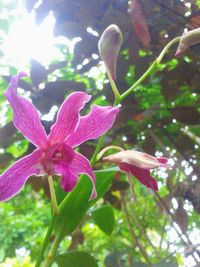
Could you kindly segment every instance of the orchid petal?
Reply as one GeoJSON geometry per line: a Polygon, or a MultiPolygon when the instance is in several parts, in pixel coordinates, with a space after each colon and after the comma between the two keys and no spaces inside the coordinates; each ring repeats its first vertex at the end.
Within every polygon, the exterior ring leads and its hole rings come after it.
{"type": "Polygon", "coordinates": [[[150,175],[150,171],[148,170],[142,169],[138,167],[134,166],[130,164],[124,163],[120,163],[119,165],[120,169],[124,171],[132,174],[138,180],[144,185],[149,188],[153,189],[154,191],[158,191],[158,185],[156,180],[150,175]]]}
{"type": "Polygon", "coordinates": [[[5,93],[5,95],[7,99],[12,107],[13,111],[13,122],[16,128],[23,133],[24,137],[38,147],[45,147],[47,142],[47,136],[45,131],[41,123],[38,112],[31,102],[22,97],[17,94],[17,89],[18,83],[20,78],[26,76],[26,74],[22,72],[21,72],[17,75],[13,76],[10,83],[8,88],[5,93]]]}
{"type": "Polygon", "coordinates": [[[115,120],[117,114],[119,110],[116,106],[115,108],[109,106],[107,107],[102,107],[94,105],[91,110],[89,114],[80,118],[80,121],[75,133],[71,134],[66,140],[67,144],[73,147],[77,146],[86,141],[90,139],[95,139],[102,135],[109,130],[112,126],[115,120]]]}
{"type": "Polygon", "coordinates": [[[78,180],[78,175],[81,174],[85,174],[89,176],[91,180],[93,187],[90,199],[92,199],[96,197],[96,190],[95,186],[96,182],[96,178],[94,173],[89,162],[85,157],[80,154],[76,152],[74,152],[73,158],[70,162],[66,162],[62,160],[55,162],[55,169],[56,173],[61,175],[62,177],[61,181],[61,185],[64,191],[68,192],[72,191],[76,184],[78,180]]]}
{"type": "Polygon", "coordinates": [[[165,157],[160,157],[158,158],[159,157],[156,158],[159,163],[159,166],[162,167],[167,167],[165,168],[169,167],[173,167],[169,164],[167,164],[167,163],[169,159],[165,157]]]}
{"type": "Polygon", "coordinates": [[[0,201],[4,201],[9,199],[17,194],[23,187],[28,178],[32,175],[36,175],[40,173],[40,164],[41,154],[42,152],[38,149],[31,154],[22,158],[15,163],[9,168],[1,175],[0,176],[0,201]]]}
{"type": "Polygon", "coordinates": [[[63,142],[65,139],[69,134],[73,134],[76,129],[79,119],[79,114],[80,110],[84,107],[85,103],[89,101],[91,97],[87,94],[83,92],[75,92],[70,95],[64,102],[61,107],[58,113],[56,123],[51,127],[51,131],[48,138],[51,143],[51,144],[56,143],[63,142]]]}
{"type": "Polygon", "coordinates": [[[72,172],[70,169],[68,164],[64,162],[57,162],[55,166],[56,173],[60,174],[62,176],[61,181],[61,185],[62,189],[66,192],[68,192],[72,191],[76,184],[78,180],[78,175],[72,172]]]}
{"type": "Polygon", "coordinates": [[[78,174],[84,174],[88,175],[91,180],[93,188],[92,191],[90,198],[91,199],[95,198],[97,194],[96,191],[96,178],[91,166],[90,163],[87,158],[80,154],[76,152],[75,153],[75,154],[72,161],[71,160],[70,167],[71,171],[78,174]]]}

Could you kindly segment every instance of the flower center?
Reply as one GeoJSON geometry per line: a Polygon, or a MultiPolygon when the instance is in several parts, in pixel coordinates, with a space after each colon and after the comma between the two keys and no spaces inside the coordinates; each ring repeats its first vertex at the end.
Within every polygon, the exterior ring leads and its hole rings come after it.
{"type": "Polygon", "coordinates": [[[63,156],[62,153],[58,152],[56,152],[54,156],[56,159],[60,159],[64,157],[63,156]]]}
{"type": "Polygon", "coordinates": [[[72,148],[64,143],[58,143],[60,144],[55,144],[47,148],[44,152],[42,160],[42,164],[46,173],[50,175],[55,173],[55,165],[60,163],[69,164],[72,160],[74,156],[74,152],[72,148]]]}

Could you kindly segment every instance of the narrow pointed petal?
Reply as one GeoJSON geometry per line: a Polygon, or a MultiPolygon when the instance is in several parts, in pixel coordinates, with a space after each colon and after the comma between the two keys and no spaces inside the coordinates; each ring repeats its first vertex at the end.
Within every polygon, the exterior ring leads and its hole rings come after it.
{"type": "Polygon", "coordinates": [[[158,185],[156,180],[150,175],[150,171],[148,170],[142,169],[138,167],[125,163],[120,163],[122,164],[119,164],[120,169],[124,171],[132,174],[138,180],[144,185],[149,188],[150,188],[155,191],[158,191],[158,185]]]}
{"type": "Polygon", "coordinates": [[[94,105],[91,110],[89,114],[80,118],[80,121],[78,126],[74,134],[70,135],[66,140],[67,144],[73,147],[77,146],[86,141],[91,139],[95,139],[99,137],[108,131],[112,126],[115,120],[117,114],[119,110],[116,106],[115,108],[109,106],[107,107],[102,107],[94,105]]]}
{"type": "MultiPolygon", "coordinates": [[[[145,153],[139,152],[140,151],[129,150],[125,150],[127,151],[122,151],[118,153],[105,157],[104,160],[107,161],[117,163],[126,163],[131,164],[137,167],[145,169],[151,169],[163,166],[161,162],[160,164],[156,157],[154,157],[145,153]]],[[[165,164],[164,164],[165,166],[167,165],[165,164]]]]}
{"type": "Polygon", "coordinates": [[[52,126],[51,131],[49,137],[49,142],[50,140],[51,144],[56,143],[63,142],[69,134],[73,134],[74,130],[75,131],[79,121],[79,114],[80,110],[84,107],[85,103],[89,101],[91,97],[87,94],[83,92],[75,92],[68,96],[67,98],[62,105],[58,113],[56,123],[52,126]]]}
{"type": "Polygon", "coordinates": [[[40,147],[45,147],[47,142],[47,136],[45,131],[41,123],[37,109],[34,107],[32,103],[17,94],[17,89],[18,83],[20,78],[26,76],[26,74],[22,72],[21,72],[17,75],[12,77],[11,81],[7,90],[6,89],[5,95],[11,106],[13,110],[13,122],[16,128],[20,131],[21,131],[25,138],[32,142],[35,146],[40,147]]]}
{"type": "Polygon", "coordinates": [[[36,175],[40,173],[40,166],[41,152],[38,148],[38,150],[36,150],[31,154],[19,160],[15,163],[9,168],[1,175],[0,176],[0,201],[4,201],[9,199],[15,196],[23,187],[28,178],[32,175],[36,175]]]}
{"type": "Polygon", "coordinates": [[[96,189],[96,178],[91,166],[90,163],[87,158],[86,158],[82,155],[76,152],[75,153],[74,158],[70,164],[70,168],[73,173],[80,174],[84,174],[88,175],[91,180],[93,188],[92,191],[90,198],[91,199],[95,198],[97,196],[96,189]]]}

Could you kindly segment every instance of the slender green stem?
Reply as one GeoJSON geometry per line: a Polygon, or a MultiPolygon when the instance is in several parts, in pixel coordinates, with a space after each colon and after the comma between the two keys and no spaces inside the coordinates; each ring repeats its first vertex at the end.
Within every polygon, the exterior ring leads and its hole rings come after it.
{"type": "Polygon", "coordinates": [[[52,206],[53,215],[54,214],[58,214],[59,212],[57,201],[55,192],[53,183],[52,176],[48,176],[48,180],[50,191],[52,206]]]}
{"type": "Polygon", "coordinates": [[[63,227],[61,227],[61,229],[58,235],[56,235],[56,237],[53,243],[50,251],[45,260],[43,267],[47,267],[51,266],[53,260],[56,254],[56,252],[61,240],[62,240],[62,233],[63,227]]]}
{"type": "Polygon", "coordinates": [[[145,248],[136,234],[133,229],[130,217],[128,210],[128,209],[124,195],[121,193],[122,207],[124,208],[124,212],[126,217],[128,226],[129,228],[130,234],[133,240],[133,244],[135,243],[136,245],[139,249],[144,258],[148,264],[149,267],[153,265],[152,264],[148,254],[147,253],[145,248]]]}
{"type": "Polygon", "coordinates": [[[43,259],[43,256],[47,246],[48,246],[52,233],[52,232],[54,228],[54,226],[56,222],[56,217],[55,215],[52,219],[48,229],[44,240],[39,254],[36,262],[35,267],[39,267],[40,266],[43,259]]]}
{"type": "Polygon", "coordinates": [[[105,135],[104,135],[102,136],[101,136],[99,140],[96,148],[92,157],[90,161],[91,165],[93,165],[95,163],[97,156],[100,151],[105,139],[105,135]]]}
{"type": "Polygon", "coordinates": [[[102,151],[101,149],[101,152],[97,155],[96,160],[100,160],[105,153],[109,150],[110,150],[124,151],[124,149],[118,146],[115,146],[111,145],[113,146],[109,146],[105,147],[102,151]]]}
{"type": "Polygon", "coordinates": [[[177,37],[171,40],[164,48],[161,52],[156,61],[157,61],[158,65],[159,64],[168,50],[172,45],[180,41],[181,37],[180,35],[179,37],[177,37]]]}
{"type": "Polygon", "coordinates": [[[128,180],[131,190],[132,195],[134,202],[136,199],[136,194],[135,193],[133,184],[132,179],[132,174],[128,172],[127,175],[128,180]]]}
{"type": "Polygon", "coordinates": [[[155,70],[157,66],[161,61],[168,50],[172,45],[178,42],[179,42],[181,37],[176,37],[167,44],[164,49],[163,49],[158,57],[147,70],[132,86],[126,91],[121,95],[120,99],[119,103],[120,102],[125,98],[139,85],[143,82],[145,78],[149,76],[152,72],[154,70],[155,70]]]}
{"type": "Polygon", "coordinates": [[[114,92],[115,98],[116,100],[120,100],[120,95],[116,85],[113,79],[112,78],[112,77],[109,70],[107,68],[107,73],[110,83],[110,84],[112,88],[113,94],[114,92]]]}
{"type": "Polygon", "coordinates": [[[152,71],[156,68],[157,64],[157,61],[154,61],[153,63],[148,69],[134,84],[126,91],[122,94],[120,98],[120,102],[125,98],[139,85],[140,85],[147,76],[152,73],[152,71]]]}

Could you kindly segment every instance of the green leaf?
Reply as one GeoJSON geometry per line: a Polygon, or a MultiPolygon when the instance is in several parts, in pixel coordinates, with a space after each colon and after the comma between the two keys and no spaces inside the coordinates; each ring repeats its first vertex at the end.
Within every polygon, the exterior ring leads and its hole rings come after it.
{"type": "Polygon", "coordinates": [[[65,254],[57,256],[55,259],[55,260],[59,267],[73,266],[74,267],[98,267],[96,260],[89,254],[85,252],[70,252],[65,254]]]}
{"type": "Polygon", "coordinates": [[[92,184],[89,178],[85,174],[80,178],[78,183],[72,192],[68,193],[61,205],[61,212],[58,216],[57,221],[55,227],[55,233],[60,232],[62,226],[63,230],[63,237],[66,235],[71,233],[77,226],[88,210],[99,198],[103,196],[110,186],[114,176],[114,172],[112,169],[110,170],[95,171],[96,177],[96,182],[97,198],[91,201],[89,199],[92,189],[92,184]]]}
{"type": "Polygon", "coordinates": [[[101,207],[96,209],[92,212],[92,216],[95,222],[102,231],[108,235],[110,235],[112,232],[114,228],[115,219],[114,216],[113,208],[109,205],[105,205],[101,207]]]}

